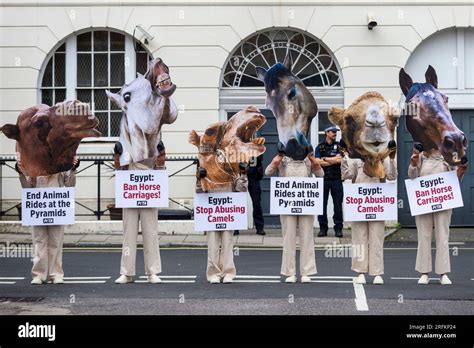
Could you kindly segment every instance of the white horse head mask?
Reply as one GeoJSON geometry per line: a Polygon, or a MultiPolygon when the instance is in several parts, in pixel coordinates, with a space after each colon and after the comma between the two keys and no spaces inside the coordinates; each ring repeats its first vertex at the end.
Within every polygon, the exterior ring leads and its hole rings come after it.
{"type": "Polygon", "coordinates": [[[123,148],[123,152],[120,158],[120,164],[125,165],[135,162],[140,162],[157,155],[157,146],[161,138],[161,125],[173,123],[177,117],[177,108],[171,97],[177,87],[171,81],[168,67],[159,57],[149,62],[147,72],[143,75],[139,75],[130,83],[124,85],[118,93],[113,93],[106,91],[107,97],[123,111],[120,128],[120,142],[123,148]]]}

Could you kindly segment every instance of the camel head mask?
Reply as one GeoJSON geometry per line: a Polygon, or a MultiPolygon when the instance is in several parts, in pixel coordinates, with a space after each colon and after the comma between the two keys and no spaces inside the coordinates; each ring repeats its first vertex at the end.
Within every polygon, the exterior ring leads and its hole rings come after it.
{"type": "Polygon", "coordinates": [[[310,150],[309,142],[307,139],[311,122],[318,110],[315,99],[299,78],[291,72],[292,64],[291,54],[287,54],[283,63],[277,63],[267,70],[261,67],[256,67],[257,77],[265,84],[266,98],[266,106],[271,109],[276,119],[277,129],[280,143],[285,150],[287,156],[291,157],[296,160],[300,160],[304,159],[310,150]]]}
{"type": "Polygon", "coordinates": [[[120,164],[125,165],[135,162],[139,162],[157,156],[157,145],[161,139],[161,128],[163,124],[171,124],[177,119],[177,109],[171,97],[177,87],[171,81],[168,67],[159,57],[149,62],[147,71],[145,75],[140,75],[129,84],[125,84],[117,94],[106,91],[108,98],[119,107],[123,112],[120,127],[120,142],[124,150],[120,158],[120,164]]]}
{"type": "Polygon", "coordinates": [[[22,164],[23,174],[34,177],[54,174],[71,169],[76,151],[82,139],[88,137],[97,137],[102,134],[95,129],[99,123],[98,119],[92,113],[88,104],[77,101],[66,101],[52,106],[48,106],[43,104],[29,108],[21,112],[17,119],[16,125],[7,124],[0,128],[7,137],[17,141],[17,148],[22,164]]]}
{"type": "Polygon", "coordinates": [[[256,133],[263,125],[266,121],[265,116],[260,113],[259,109],[253,106],[249,106],[232,116],[228,121],[215,123],[208,126],[202,135],[198,135],[193,129],[190,133],[189,142],[198,147],[199,170],[200,174],[198,178],[204,191],[224,189],[225,190],[232,186],[232,182],[240,176],[239,164],[244,163],[248,163],[252,157],[257,157],[265,152],[264,138],[255,138],[256,133]]]}
{"type": "Polygon", "coordinates": [[[383,178],[386,176],[384,170],[383,161],[389,154],[389,143],[394,142],[395,130],[398,125],[399,113],[395,108],[389,106],[389,105],[382,95],[376,92],[368,92],[357,98],[347,109],[342,109],[335,107],[330,108],[328,115],[329,120],[340,128],[342,137],[347,147],[347,152],[351,158],[357,158],[364,161],[364,172],[369,176],[383,178]]]}
{"type": "Polygon", "coordinates": [[[464,133],[455,124],[452,118],[448,105],[448,97],[443,94],[437,89],[438,85],[437,75],[435,69],[430,65],[425,73],[426,83],[413,83],[411,77],[407,74],[403,68],[400,70],[399,77],[400,86],[406,98],[406,118],[406,125],[415,142],[420,142],[423,146],[424,150],[430,150],[435,149],[439,150],[446,162],[452,165],[456,165],[460,163],[463,157],[467,159],[466,152],[468,145],[467,139],[464,133]]]}

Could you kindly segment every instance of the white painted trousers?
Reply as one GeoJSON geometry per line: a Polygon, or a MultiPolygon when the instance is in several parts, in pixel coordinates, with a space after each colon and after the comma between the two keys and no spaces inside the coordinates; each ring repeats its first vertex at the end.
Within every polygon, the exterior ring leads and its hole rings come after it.
{"type": "Polygon", "coordinates": [[[435,273],[440,274],[449,273],[451,270],[450,266],[449,243],[449,229],[452,213],[452,209],[428,214],[419,215],[415,217],[418,234],[418,246],[415,270],[421,273],[428,273],[432,271],[432,254],[431,249],[433,228],[434,229],[436,244],[435,269],[435,273]]]}
{"type": "Polygon", "coordinates": [[[384,239],[385,221],[358,221],[356,222],[351,222],[352,234],[352,270],[359,273],[367,273],[372,276],[382,275],[384,272],[384,264],[383,251],[384,239]]]}
{"type": "Polygon", "coordinates": [[[158,208],[123,208],[123,224],[124,232],[120,274],[128,276],[135,276],[136,269],[135,268],[136,260],[137,242],[139,226],[139,222],[141,222],[143,240],[144,258],[145,274],[149,275],[161,273],[161,262],[159,245],[158,226],[158,208]]]}
{"type": "Polygon", "coordinates": [[[281,274],[287,276],[296,276],[296,236],[299,235],[300,247],[300,274],[303,276],[308,276],[317,273],[314,245],[314,231],[313,227],[314,219],[314,215],[281,215],[280,218],[282,226],[283,244],[283,252],[282,259],[281,274]]]}
{"type": "Polygon", "coordinates": [[[55,225],[51,226],[33,226],[32,236],[34,251],[33,266],[31,272],[33,278],[38,277],[44,281],[58,277],[64,277],[64,272],[62,266],[63,240],[64,238],[64,226],[60,225],[55,225]]]}
{"type": "Polygon", "coordinates": [[[236,270],[233,258],[233,231],[207,231],[208,241],[208,254],[207,271],[206,273],[208,282],[212,277],[217,276],[220,278],[227,276],[234,279],[236,275],[236,270]]]}

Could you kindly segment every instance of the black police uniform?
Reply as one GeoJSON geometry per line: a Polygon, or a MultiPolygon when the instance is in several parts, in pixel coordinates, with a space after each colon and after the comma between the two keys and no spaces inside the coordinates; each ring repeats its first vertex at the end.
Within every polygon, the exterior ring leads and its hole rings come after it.
{"type": "MultiPolygon", "coordinates": [[[[320,233],[326,234],[328,230],[327,207],[329,193],[331,193],[334,205],[334,216],[333,214],[334,228],[336,234],[342,233],[343,223],[342,207],[343,195],[343,187],[341,177],[341,164],[336,164],[330,166],[322,167],[324,171],[324,176],[323,215],[319,215],[318,219],[320,226],[320,233]]],[[[330,144],[325,141],[318,145],[315,151],[315,157],[319,158],[328,157],[334,157],[341,153],[339,142],[336,141],[330,144]]]]}

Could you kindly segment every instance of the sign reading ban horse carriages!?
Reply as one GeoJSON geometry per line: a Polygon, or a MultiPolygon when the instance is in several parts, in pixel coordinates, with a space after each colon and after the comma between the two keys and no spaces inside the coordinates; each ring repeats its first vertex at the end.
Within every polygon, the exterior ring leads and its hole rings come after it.
{"type": "Polygon", "coordinates": [[[271,177],[270,194],[270,213],[276,215],[321,215],[323,212],[323,178],[299,177],[271,177]]]}
{"type": "Polygon", "coordinates": [[[235,230],[248,228],[247,211],[247,192],[216,192],[214,193],[196,193],[194,197],[194,213],[195,231],[235,230]]]}
{"type": "Polygon", "coordinates": [[[116,207],[125,208],[145,208],[168,207],[168,172],[164,170],[117,170],[115,176],[115,193],[116,207]]]}
{"type": "Polygon", "coordinates": [[[421,177],[414,179],[409,179],[405,180],[408,198],[410,206],[411,214],[413,216],[460,207],[463,207],[463,202],[459,182],[456,171],[450,171],[421,177]]]}
{"type": "Polygon", "coordinates": [[[344,182],[344,195],[343,208],[345,221],[375,221],[398,220],[397,197],[397,185],[395,182],[391,183],[352,183],[344,182]]]}
{"type": "Polygon", "coordinates": [[[22,189],[22,226],[62,225],[74,224],[75,220],[75,202],[74,204],[75,195],[74,188],[70,187],[52,187],[48,188],[26,188],[22,189]]]}

